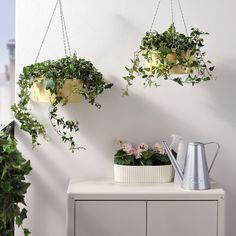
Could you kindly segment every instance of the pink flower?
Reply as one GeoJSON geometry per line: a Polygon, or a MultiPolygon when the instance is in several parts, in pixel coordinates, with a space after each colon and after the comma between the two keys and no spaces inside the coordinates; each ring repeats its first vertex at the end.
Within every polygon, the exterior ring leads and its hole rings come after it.
{"type": "Polygon", "coordinates": [[[123,143],[121,147],[123,151],[125,151],[128,155],[132,155],[133,153],[133,149],[131,145],[127,143],[123,143]]]}
{"type": "Polygon", "coordinates": [[[148,151],[148,145],[144,143],[140,143],[137,148],[137,149],[141,149],[146,151],[147,149],[148,151]]]}
{"type": "Polygon", "coordinates": [[[157,143],[157,144],[154,145],[155,149],[161,154],[163,154],[161,155],[165,154],[165,151],[163,146],[157,143]]]}
{"type": "Polygon", "coordinates": [[[136,159],[140,159],[141,157],[142,152],[143,150],[138,148],[137,149],[133,149],[133,154],[135,155],[136,159]]]}
{"type": "Polygon", "coordinates": [[[134,149],[133,148],[129,150],[126,152],[128,155],[133,155],[134,153],[134,149]]]}

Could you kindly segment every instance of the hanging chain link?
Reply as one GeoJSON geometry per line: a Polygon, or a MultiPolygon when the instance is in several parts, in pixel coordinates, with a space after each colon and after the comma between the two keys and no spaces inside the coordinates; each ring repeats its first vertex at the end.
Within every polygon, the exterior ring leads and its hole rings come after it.
{"type": "Polygon", "coordinates": [[[38,59],[42,49],[44,43],[50,27],[54,16],[55,14],[55,12],[57,8],[59,1],[60,0],[57,0],[51,16],[48,24],[44,35],[40,46],[35,60],[35,63],[37,63],[38,59]]]}
{"type": "Polygon", "coordinates": [[[170,0],[171,4],[171,16],[172,28],[172,32],[173,42],[172,47],[174,47],[175,43],[175,36],[174,21],[174,13],[173,0],[170,0]]]}
{"type": "MultiPolygon", "coordinates": [[[[178,0],[178,5],[180,10],[181,16],[185,29],[187,36],[189,36],[187,25],[186,23],[184,14],[182,6],[180,0],[178,0]]],[[[160,7],[161,0],[159,0],[157,4],[157,5],[153,19],[151,25],[149,32],[151,32],[155,23],[158,11],[160,7]]],[[[171,21],[173,25],[174,23],[174,7],[173,0],[169,0],[171,1],[171,21]]],[[[174,30],[173,32],[173,37],[174,35],[174,30]]]]}
{"type": "Polygon", "coordinates": [[[174,23],[174,13],[173,0],[171,0],[171,21],[173,25],[174,23]]]}
{"type": "Polygon", "coordinates": [[[63,18],[62,13],[63,15],[61,1],[59,0],[60,15],[61,25],[62,32],[62,36],[64,48],[65,56],[69,55],[67,53],[67,45],[66,41],[65,30],[63,18]]]}
{"type": "Polygon", "coordinates": [[[71,51],[70,46],[69,39],[66,26],[65,20],[62,3],[61,0],[56,0],[56,4],[55,5],[51,16],[45,32],[41,43],[35,60],[35,63],[37,63],[39,57],[42,50],[42,48],[45,42],[45,40],[49,31],[51,24],[55,14],[57,8],[59,3],[60,11],[61,25],[62,29],[62,33],[64,48],[65,54],[67,57],[67,47],[68,49],[69,54],[71,57],[71,51]]]}
{"type": "Polygon", "coordinates": [[[65,53],[67,56],[67,50],[68,48],[68,53],[70,57],[71,55],[70,43],[69,40],[68,33],[65,20],[63,8],[61,0],[59,0],[60,10],[61,21],[62,29],[63,40],[64,44],[65,53]]]}
{"type": "Polygon", "coordinates": [[[179,10],[180,8],[181,15],[185,29],[187,36],[189,36],[189,35],[186,23],[183,11],[180,1],[181,0],[178,0],[179,10]]]}
{"type": "Polygon", "coordinates": [[[157,5],[153,19],[151,25],[149,32],[151,32],[153,28],[154,24],[156,20],[157,14],[160,6],[161,0],[159,0],[157,5]]]}

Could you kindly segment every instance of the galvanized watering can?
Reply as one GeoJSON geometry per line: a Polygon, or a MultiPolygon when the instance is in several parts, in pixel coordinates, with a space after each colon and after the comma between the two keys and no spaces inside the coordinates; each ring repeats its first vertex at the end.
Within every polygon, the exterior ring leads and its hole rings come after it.
{"type": "Polygon", "coordinates": [[[210,185],[209,174],[219,152],[220,146],[218,143],[214,142],[204,143],[198,142],[194,142],[188,143],[187,148],[186,157],[184,166],[184,170],[181,169],[179,165],[171,151],[169,147],[165,141],[163,141],[163,144],[166,152],[180,180],[182,188],[186,190],[202,190],[209,189],[210,185]],[[210,144],[215,144],[217,145],[217,149],[212,162],[210,165],[209,170],[208,167],[206,157],[205,146],[210,144]]]}

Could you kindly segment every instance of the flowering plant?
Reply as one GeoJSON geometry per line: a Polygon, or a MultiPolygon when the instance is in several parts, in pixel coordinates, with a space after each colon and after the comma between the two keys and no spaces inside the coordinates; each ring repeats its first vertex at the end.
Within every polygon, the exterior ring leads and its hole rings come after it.
{"type": "Polygon", "coordinates": [[[114,156],[114,163],[120,165],[127,165],[136,166],[145,165],[154,166],[163,165],[167,165],[171,164],[171,163],[162,145],[158,143],[153,146],[155,147],[150,147],[146,144],[145,143],[141,143],[135,147],[134,147],[130,144],[126,142],[119,140],[118,142],[119,148],[114,156]]]}

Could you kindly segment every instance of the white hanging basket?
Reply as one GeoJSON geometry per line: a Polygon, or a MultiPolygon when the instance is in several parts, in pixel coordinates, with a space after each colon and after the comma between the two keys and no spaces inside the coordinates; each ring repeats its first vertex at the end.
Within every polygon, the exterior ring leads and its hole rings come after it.
{"type": "Polygon", "coordinates": [[[172,180],[172,165],[152,166],[136,166],[120,165],[114,164],[114,179],[116,182],[125,183],[164,183],[171,182],[172,180]]]}

